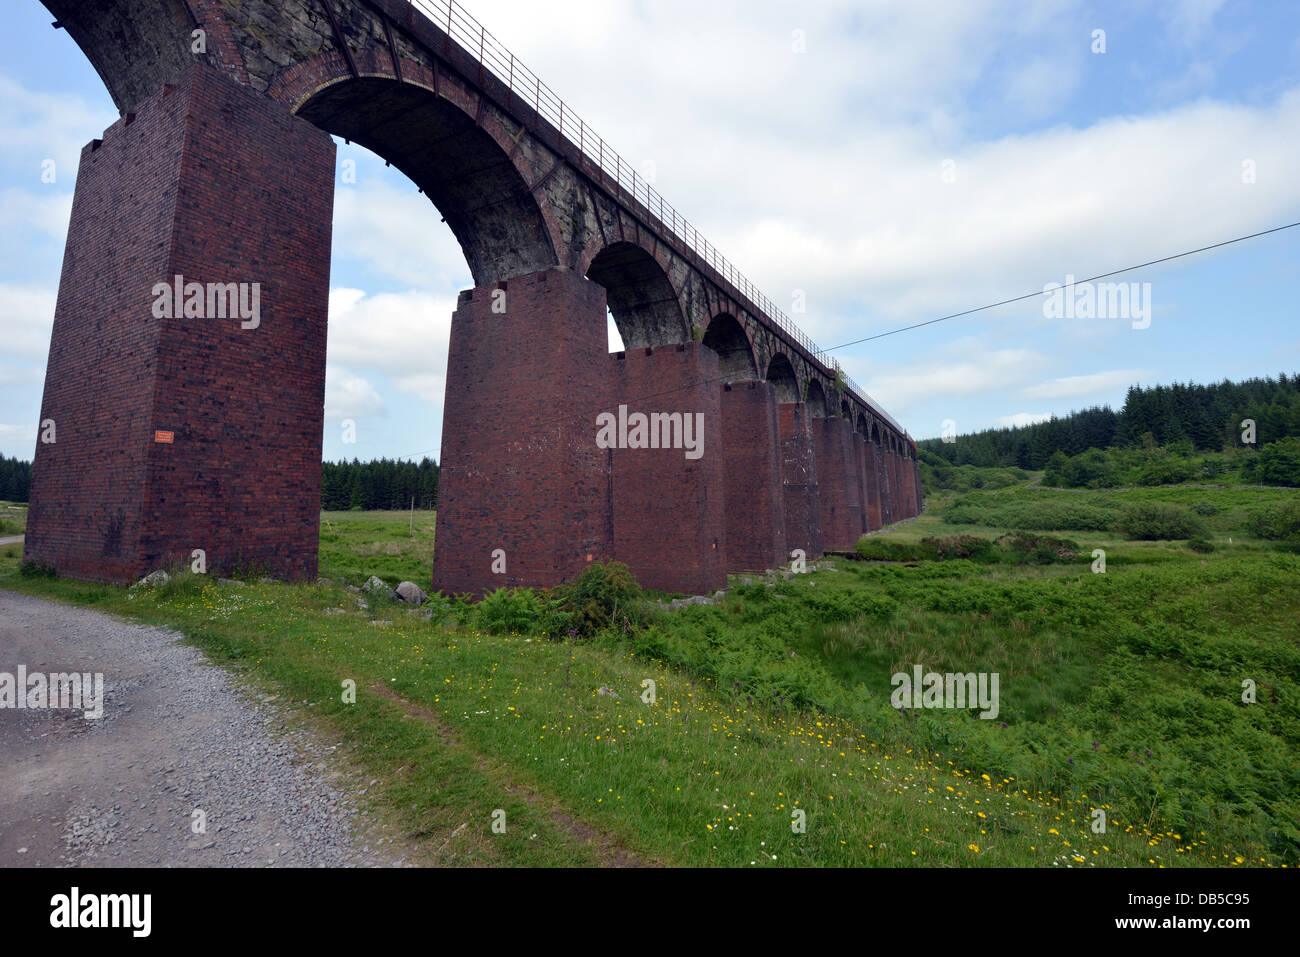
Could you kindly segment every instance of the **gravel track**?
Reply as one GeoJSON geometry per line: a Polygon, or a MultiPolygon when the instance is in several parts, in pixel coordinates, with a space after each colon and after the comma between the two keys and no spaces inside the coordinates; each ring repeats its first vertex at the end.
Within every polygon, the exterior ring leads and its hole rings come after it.
{"type": "Polygon", "coordinates": [[[357,802],[365,787],[348,792],[347,772],[336,746],[290,726],[281,707],[239,689],[231,676],[167,629],[128,623],[104,614],[0,590],[0,672],[15,674],[20,663],[30,672],[103,672],[103,717],[87,720],[81,711],[0,709],[0,866],[398,866],[410,863],[404,850],[358,813],[357,802]],[[206,814],[206,833],[194,833],[192,813],[199,808],[206,814]]]}

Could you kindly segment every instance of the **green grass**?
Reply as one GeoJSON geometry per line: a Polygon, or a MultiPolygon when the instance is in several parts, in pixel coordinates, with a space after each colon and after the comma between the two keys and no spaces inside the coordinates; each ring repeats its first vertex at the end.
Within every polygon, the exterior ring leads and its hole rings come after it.
{"type": "Polygon", "coordinates": [[[0,537],[10,537],[24,534],[26,526],[27,508],[26,504],[0,502],[0,537]]]}
{"type": "Polygon", "coordinates": [[[933,518],[908,532],[917,538],[930,534],[950,535],[968,533],[979,526],[1001,530],[1016,529],[1059,532],[1081,542],[1121,539],[1113,531],[1126,506],[1148,503],[1161,503],[1183,508],[1193,513],[1212,541],[1262,543],[1253,533],[1252,518],[1260,512],[1283,503],[1300,501],[1300,492],[1286,489],[1215,488],[1195,486],[1092,491],[1017,487],[1002,490],[961,493],[942,492],[928,497],[928,508],[933,518]]]}
{"type": "Polygon", "coordinates": [[[436,513],[432,511],[414,511],[414,535],[411,534],[412,513],[403,511],[384,512],[343,511],[322,513],[319,570],[321,577],[345,580],[359,586],[371,575],[376,575],[392,586],[408,579],[427,591],[431,580],[434,534],[436,513]]]}
{"type": "MultiPolygon", "coordinates": [[[[848,562],[794,580],[734,586],[723,605],[653,615],[642,627],[584,642],[557,642],[526,634],[488,634],[465,605],[441,602],[434,618],[386,604],[363,614],[341,584],[226,587],[188,575],[156,593],[18,576],[16,558],[0,554],[0,585],[176,628],[251,685],[297,703],[301,718],[345,743],[352,772],[371,788],[372,812],[398,824],[429,862],[589,866],[623,861],[726,866],[1106,866],[1296,864],[1298,693],[1299,558],[1252,539],[1199,556],[1181,543],[1126,543],[1108,532],[1061,532],[1081,546],[1081,562],[1049,565],[978,564],[970,561],[848,562]],[[937,671],[998,671],[1002,711],[994,722],[966,712],[897,710],[889,705],[890,675],[918,663],[937,671]],[[1259,703],[1240,704],[1241,681],[1249,676],[1258,685],[1259,703]],[[1108,833],[1094,835],[1088,824],[1097,806],[1109,813],[1108,833]],[[1107,574],[1091,573],[1092,547],[1107,549],[1107,574]],[[342,703],[340,683],[356,680],[357,704],[342,703]],[[491,814],[506,810],[507,833],[491,833],[491,814]],[[794,810],[807,813],[807,833],[790,830],[794,810]],[[646,678],[656,682],[656,703],[640,700],[646,678]]],[[[337,513],[322,517],[322,575],[331,578],[428,581],[433,516],[417,512],[415,540],[408,535],[409,514],[337,513]]],[[[934,500],[919,520],[879,538],[904,543],[953,534],[999,536],[1008,530],[944,525],[934,500]]],[[[1227,514],[1253,500],[1225,501],[1227,514]]],[[[1060,494],[1010,490],[1007,497],[1060,494]]]]}

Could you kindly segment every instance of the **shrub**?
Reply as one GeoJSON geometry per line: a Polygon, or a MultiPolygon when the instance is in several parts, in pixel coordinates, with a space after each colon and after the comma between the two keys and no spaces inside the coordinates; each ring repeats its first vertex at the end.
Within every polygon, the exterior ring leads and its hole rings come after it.
{"type": "Polygon", "coordinates": [[[1244,477],[1259,484],[1289,486],[1300,486],[1300,437],[1291,436],[1269,444],[1262,446],[1243,471],[1244,477]]]}
{"type": "Polygon", "coordinates": [[[1200,500],[1191,506],[1192,511],[1201,516],[1212,516],[1218,513],[1218,507],[1211,502],[1206,500],[1200,500]]]}
{"type": "Polygon", "coordinates": [[[1209,553],[1214,551],[1214,545],[1209,541],[1202,537],[1194,537],[1188,541],[1188,548],[1199,553],[1209,553]]]}
{"type": "Polygon", "coordinates": [[[510,589],[502,588],[488,594],[475,606],[473,617],[478,626],[493,635],[530,634],[544,618],[545,604],[532,589],[510,589]]]}
{"type": "Polygon", "coordinates": [[[1166,540],[1185,539],[1203,536],[1205,531],[1194,515],[1186,509],[1165,503],[1149,501],[1126,504],[1123,508],[1116,524],[1117,530],[1132,540],[1166,540]]]}
{"type": "Polygon", "coordinates": [[[51,564],[43,563],[32,560],[25,560],[20,564],[19,572],[22,577],[29,578],[52,578],[56,577],[56,568],[51,564]]]}
{"type": "Polygon", "coordinates": [[[1006,547],[1021,560],[1036,564],[1051,564],[1059,562],[1073,562],[1079,560],[1078,544],[1070,540],[1043,535],[1035,536],[1022,533],[1014,533],[999,539],[998,544],[1006,547]]]}
{"type": "Polygon", "coordinates": [[[1192,465],[1185,460],[1172,457],[1162,457],[1143,466],[1138,472],[1137,483],[1144,486],[1154,486],[1176,484],[1188,481],[1194,477],[1195,471],[1192,465]]]}
{"type": "Polygon", "coordinates": [[[919,544],[935,560],[962,558],[978,561],[991,558],[994,548],[993,542],[988,539],[970,535],[959,535],[942,538],[930,537],[922,539],[919,544]]]}
{"type": "Polygon", "coordinates": [[[643,590],[624,563],[595,563],[587,567],[575,582],[553,590],[555,611],[564,617],[564,631],[578,637],[590,637],[600,631],[613,629],[629,635],[643,622],[645,602],[643,590]]]}
{"type": "Polygon", "coordinates": [[[942,517],[945,522],[951,524],[966,524],[979,525],[984,524],[985,512],[973,506],[964,504],[955,504],[945,509],[942,517]]]}
{"type": "Polygon", "coordinates": [[[1252,514],[1247,525],[1253,534],[1263,539],[1300,543],[1300,501],[1293,500],[1269,506],[1252,514]]]}

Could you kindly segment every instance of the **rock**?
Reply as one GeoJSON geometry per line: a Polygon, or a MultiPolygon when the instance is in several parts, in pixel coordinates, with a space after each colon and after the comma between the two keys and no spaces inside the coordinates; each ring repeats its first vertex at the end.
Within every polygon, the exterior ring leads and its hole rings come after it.
{"type": "Polygon", "coordinates": [[[619,696],[606,686],[601,686],[598,690],[598,694],[602,696],[611,697],[617,699],[619,696]]]}
{"type": "Polygon", "coordinates": [[[166,571],[160,569],[150,573],[140,580],[134,587],[154,588],[167,583],[171,579],[166,571]]]}
{"type": "Polygon", "coordinates": [[[719,590],[714,593],[713,598],[715,602],[723,600],[725,598],[726,592],[722,590],[719,590]]]}
{"type": "Polygon", "coordinates": [[[376,594],[386,595],[390,600],[397,600],[397,593],[376,576],[372,575],[367,581],[363,587],[364,591],[373,595],[376,594]]]}
{"type": "Polygon", "coordinates": [[[217,581],[219,585],[226,586],[245,587],[245,582],[239,580],[223,578],[218,578],[217,581]]]}
{"type": "Polygon", "coordinates": [[[396,593],[405,601],[411,604],[418,605],[422,605],[427,599],[426,593],[413,583],[408,581],[403,581],[396,587],[396,593]]]}
{"type": "Polygon", "coordinates": [[[683,599],[675,599],[670,602],[667,607],[671,610],[676,610],[685,607],[696,605],[712,605],[716,604],[716,599],[704,596],[695,596],[683,599]]]}

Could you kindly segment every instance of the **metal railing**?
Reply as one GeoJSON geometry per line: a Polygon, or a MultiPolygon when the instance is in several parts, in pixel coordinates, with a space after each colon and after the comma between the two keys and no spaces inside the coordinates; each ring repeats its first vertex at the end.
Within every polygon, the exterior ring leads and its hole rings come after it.
{"type": "Polygon", "coordinates": [[[648,183],[545,84],[455,0],[407,0],[436,27],[507,88],[526,107],[531,106],[537,120],[546,120],[581,156],[605,187],[615,186],[620,199],[691,249],[699,261],[708,265],[793,342],[798,344],[832,379],[839,370],[848,389],[902,433],[901,427],[882,409],[778,307],[711,244],[648,183]]]}

